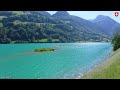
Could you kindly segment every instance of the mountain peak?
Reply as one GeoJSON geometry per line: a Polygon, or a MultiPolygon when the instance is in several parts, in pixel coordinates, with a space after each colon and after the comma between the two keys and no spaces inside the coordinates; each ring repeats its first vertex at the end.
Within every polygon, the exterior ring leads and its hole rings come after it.
{"type": "Polygon", "coordinates": [[[95,18],[99,20],[103,20],[107,19],[107,20],[112,18],[108,17],[110,16],[99,15],[95,18]]]}
{"type": "Polygon", "coordinates": [[[66,11],[57,11],[56,13],[52,15],[53,18],[60,19],[69,19],[71,15],[66,11]]]}
{"type": "Polygon", "coordinates": [[[51,16],[48,12],[44,11],[37,11],[41,14],[47,16],[51,16]]]}
{"type": "Polygon", "coordinates": [[[66,11],[58,11],[54,14],[52,15],[58,14],[56,15],[61,15],[68,16],[70,14],[66,11]]]}
{"type": "Polygon", "coordinates": [[[99,15],[93,20],[92,21],[92,22],[103,29],[102,32],[103,32],[109,35],[113,35],[112,34],[117,27],[120,27],[120,24],[108,16],[100,15],[99,15]]]}
{"type": "Polygon", "coordinates": [[[106,23],[115,22],[113,23],[117,22],[115,21],[111,18],[109,16],[99,15],[95,18],[96,19],[90,20],[95,23],[98,22],[108,22],[106,23]]]}

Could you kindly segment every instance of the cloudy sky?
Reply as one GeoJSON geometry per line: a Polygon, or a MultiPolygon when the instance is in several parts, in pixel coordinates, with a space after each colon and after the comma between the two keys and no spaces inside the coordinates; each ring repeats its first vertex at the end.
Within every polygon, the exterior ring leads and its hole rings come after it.
{"type": "MultiPolygon", "coordinates": [[[[94,19],[97,17],[95,16],[101,15],[105,15],[110,17],[116,21],[120,23],[120,15],[117,17],[113,14],[116,12],[119,12],[119,15],[120,13],[120,11],[66,11],[71,15],[75,15],[88,20],[90,19],[94,19]]],[[[53,14],[58,11],[46,11],[48,12],[52,15],[53,14]]]]}

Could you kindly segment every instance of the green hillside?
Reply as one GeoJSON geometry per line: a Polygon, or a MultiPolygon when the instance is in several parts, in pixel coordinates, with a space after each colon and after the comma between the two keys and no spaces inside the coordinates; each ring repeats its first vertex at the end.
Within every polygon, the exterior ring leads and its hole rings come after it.
{"type": "Polygon", "coordinates": [[[53,17],[52,17],[47,13],[43,11],[44,12],[30,11],[0,11],[0,18],[1,16],[0,23],[0,43],[24,43],[24,42],[28,43],[37,42],[41,42],[39,41],[44,39],[48,40],[44,42],[54,42],[56,39],[58,43],[59,42],[71,42],[88,41],[108,41],[109,39],[109,37],[103,34],[95,32],[92,28],[90,29],[87,28],[91,28],[86,25],[83,25],[70,20],[70,24],[68,21],[66,24],[66,21],[61,19],[57,19],[53,17]]]}
{"type": "Polygon", "coordinates": [[[113,52],[108,60],[103,63],[103,64],[98,66],[94,69],[86,74],[82,77],[80,78],[83,79],[119,79],[120,77],[120,49],[116,50],[118,51],[113,52]]]}

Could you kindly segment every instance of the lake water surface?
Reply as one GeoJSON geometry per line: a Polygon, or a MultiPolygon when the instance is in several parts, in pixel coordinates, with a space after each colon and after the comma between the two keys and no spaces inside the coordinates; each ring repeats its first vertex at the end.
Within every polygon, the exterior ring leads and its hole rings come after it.
{"type": "Polygon", "coordinates": [[[0,78],[4,78],[23,79],[63,79],[63,78],[67,79],[76,78],[80,76],[90,70],[98,64],[102,62],[108,57],[112,50],[112,45],[109,43],[42,43],[36,44],[32,43],[34,44],[0,44],[0,78]],[[56,51],[53,52],[35,53],[31,51],[38,48],[48,48],[48,47],[52,48],[56,48],[56,51]]]}

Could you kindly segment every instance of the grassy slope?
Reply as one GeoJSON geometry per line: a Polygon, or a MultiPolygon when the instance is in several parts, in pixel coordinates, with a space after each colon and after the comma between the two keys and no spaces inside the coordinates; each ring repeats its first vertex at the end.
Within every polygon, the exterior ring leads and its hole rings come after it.
{"type": "Polygon", "coordinates": [[[34,42],[40,42],[45,43],[43,42],[48,42],[48,41],[47,37],[46,39],[35,40],[34,42]]]}
{"type": "Polygon", "coordinates": [[[102,64],[98,66],[91,71],[86,74],[80,78],[83,79],[120,79],[120,49],[119,49],[113,53],[107,61],[106,61],[102,64]]]}

